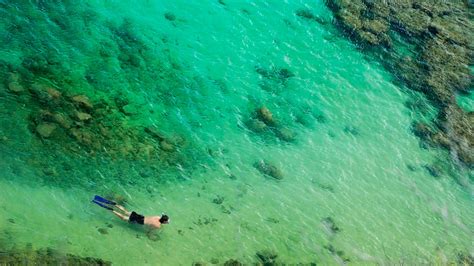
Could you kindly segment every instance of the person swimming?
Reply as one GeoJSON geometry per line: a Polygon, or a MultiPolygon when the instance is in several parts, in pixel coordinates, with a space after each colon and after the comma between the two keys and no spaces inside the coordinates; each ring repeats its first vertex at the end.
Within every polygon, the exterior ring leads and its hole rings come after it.
{"type": "Polygon", "coordinates": [[[160,228],[162,224],[169,224],[170,220],[168,215],[164,214],[160,216],[150,216],[146,217],[133,211],[131,212],[126,209],[122,206],[114,202],[101,197],[96,195],[92,201],[94,203],[102,207],[112,211],[114,214],[122,220],[134,224],[138,224],[150,226],[151,228],[156,229],[160,228]],[[113,208],[116,207],[119,211],[113,208]]]}
{"type": "Polygon", "coordinates": [[[119,211],[113,210],[112,212],[121,219],[128,222],[133,224],[133,223],[150,226],[152,228],[160,228],[162,224],[168,224],[169,222],[169,218],[167,215],[163,214],[160,216],[148,216],[146,217],[142,215],[137,213],[134,211],[130,212],[120,205],[115,205],[119,210],[123,212],[123,213],[117,212],[119,211]]]}

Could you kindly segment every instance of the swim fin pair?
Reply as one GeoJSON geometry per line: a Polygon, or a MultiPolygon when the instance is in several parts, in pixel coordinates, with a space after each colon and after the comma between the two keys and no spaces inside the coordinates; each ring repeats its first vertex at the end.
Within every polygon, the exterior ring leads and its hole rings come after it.
{"type": "Polygon", "coordinates": [[[117,204],[116,203],[116,202],[111,201],[100,196],[96,195],[95,195],[93,200],[91,201],[94,203],[104,208],[109,210],[113,210],[113,206],[117,204]],[[112,206],[110,206],[111,204],[112,206]]]}

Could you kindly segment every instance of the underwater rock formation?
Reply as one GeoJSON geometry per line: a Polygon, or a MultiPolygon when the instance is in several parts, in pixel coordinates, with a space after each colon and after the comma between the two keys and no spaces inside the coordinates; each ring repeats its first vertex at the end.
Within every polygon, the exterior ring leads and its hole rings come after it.
{"type": "Polygon", "coordinates": [[[37,133],[39,137],[46,138],[54,142],[61,143],[61,147],[73,151],[79,146],[89,152],[104,152],[113,157],[118,156],[149,159],[155,157],[164,156],[162,152],[172,152],[175,148],[164,137],[160,138],[159,145],[152,136],[135,128],[123,127],[125,117],[116,113],[117,107],[103,99],[94,104],[86,95],[64,95],[56,90],[45,85],[36,83],[31,85],[30,89],[31,95],[31,106],[33,110],[30,116],[30,124],[32,132],[37,133]]]}
{"type": "Polygon", "coordinates": [[[468,93],[472,88],[473,77],[469,66],[472,65],[474,52],[474,24],[472,20],[472,10],[467,5],[465,1],[406,0],[389,2],[383,1],[359,0],[329,0],[325,2],[335,15],[337,25],[353,42],[366,51],[376,54],[378,58],[383,58],[382,63],[396,78],[406,84],[409,88],[424,93],[439,110],[439,114],[435,122],[435,127],[425,134],[415,128],[414,132],[431,143],[449,150],[462,162],[469,167],[474,166],[474,114],[465,112],[458,107],[456,101],[456,94],[468,93]]]}
{"type": "Polygon", "coordinates": [[[468,252],[459,252],[457,255],[457,265],[463,265],[470,266],[474,265],[474,256],[468,252]]]}
{"type": "Polygon", "coordinates": [[[330,254],[337,258],[338,262],[339,260],[341,264],[345,264],[351,261],[345,254],[344,252],[345,251],[339,250],[331,244],[329,244],[324,246],[324,248],[330,252],[330,254]]]}
{"type": "Polygon", "coordinates": [[[261,173],[266,176],[272,177],[273,178],[277,180],[282,180],[283,178],[283,174],[281,170],[274,165],[270,163],[263,160],[257,161],[259,162],[254,163],[254,167],[261,173]]]}
{"type": "Polygon", "coordinates": [[[296,75],[290,70],[286,68],[280,67],[276,67],[272,66],[267,69],[260,66],[255,66],[255,70],[259,75],[261,79],[259,86],[264,90],[271,93],[279,93],[287,89],[288,89],[288,81],[296,75]]]}
{"type": "Polygon", "coordinates": [[[256,251],[256,255],[259,261],[264,265],[275,265],[277,264],[276,259],[278,256],[275,252],[268,250],[267,250],[256,251]]]}
{"type": "Polygon", "coordinates": [[[321,221],[326,230],[332,234],[334,234],[340,232],[341,230],[335,223],[332,217],[326,217],[321,220],[321,221]]]}
{"type": "Polygon", "coordinates": [[[274,120],[273,115],[267,107],[263,106],[263,107],[257,109],[257,115],[259,119],[267,125],[270,126],[274,126],[276,125],[276,121],[274,120]]]}
{"type": "Polygon", "coordinates": [[[56,250],[49,248],[44,249],[34,250],[31,249],[21,250],[0,251],[0,265],[111,265],[111,263],[98,258],[82,257],[70,254],[62,254],[56,250]]]}
{"type": "Polygon", "coordinates": [[[267,133],[276,137],[280,140],[287,142],[293,142],[296,138],[296,133],[287,127],[285,127],[275,119],[273,113],[265,106],[256,109],[251,118],[246,122],[246,126],[252,131],[256,133],[262,134],[267,133]]]}
{"type": "Polygon", "coordinates": [[[301,9],[296,10],[295,14],[300,17],[306,19],[310,21],[314,21],[318,23],[318,24],[325,25],[327,24],[327,21],[324,20],[318,16],[314,15],[310,10],[305,8],[301,8],[301,9]]]}
{"type": "Polygon", "coordinates": [[[244,265],[244,264],[237,260],[234,259],[230,259],[224,262],[224,266],[240,266],[244,265]]]}

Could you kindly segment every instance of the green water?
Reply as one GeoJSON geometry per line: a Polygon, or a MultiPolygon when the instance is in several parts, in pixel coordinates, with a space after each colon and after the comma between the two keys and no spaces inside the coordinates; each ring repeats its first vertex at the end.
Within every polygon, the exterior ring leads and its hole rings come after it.
{"type": "Polygon", "coordinates": [[[125,95],[137,111],[123,120],[127,127],[156,125],[166,133],[182,136],[190,144],[181,151],[186,161],[183,165],[151,173],[146,161],[112,160],[80,152],[69,154],[46,145],[27,129],[28,106],[6,91],[0,98],[1,169],[0,190],[0,242],[20,248],[30,243],[36,248],[51,247],[73,254],[103,258],[119,265],[190,265],[194,262],[221,264],[232,258],[248,264],[257,262],[256,251],[271,250],[278,254],[278,261],[289,264],[304,263],[337,264],[348,258],[349,264],[444,263],[456,260],[457,253],[473,253],[474,217],[472,179],[469,171],[451,165],[449,155],[442,151],[423,147],[411,131],[411,121],[433,117],[437,111],[428,105],[423,112],[413,113],[405,103],[411,100],[426,101],[423,97],[393,84],[391,75],[339,35],[330,23],[331,15],[321,1],[224,1],[179,1],[90,1],[42,8],[22,1],[8,8],[1,3],[1,11],[9,14],[0,25],[4,30],[18,23],[18,36],[4,36],[0,52],[0,59],[18,66],[27,54],[49,52],[58,57],[68,71],[61,73],[61,89],[87,94],[94,100],[125,95]],[[128,199],[127,207],[149,215],[166,212],[173,220],[149,239],[142,228],[125,224],[106,211],[89,203],[92,195],[112,190],[128,199]],[[269,108],[278,122],[297,134],[294,141],[286,142],[271,134],[258,134],[248,129],[246,122],[255,110],[263,105],[269,108]],[[270,162],[282,170],[284,178],[278,181],[263,175],[253,166],[259,159],[270,162]],[[269,70],[287,68],[295,75],[284,82],[259,75],[256,68],[269,70]],[[146,49],[134,67],[122,67],[118,50],[127,50],[129,55],[146,49]],[[305,6],[328,24],[322,24],[296,16],[295,11],[305,6]],[[53,178],[40,173],[45,165],[56,168],[59,174],[53,178]],[[431,176],[426,166],[435,164],[444,170],[437,177],[431,176]],[[330,216],[340,230],[334,234],[323,221],[330,216]],[[65,162],[72,167],[69,172],[60,168],[65,162]],[[112,29],[118,29],[122,37],[118,39],[112,29]],[[212,201],[223,196],[221,205],[212,201]],[[175,17],[171,20],[164,17],[167,12],[175,17]],[[344,253],[331,252],[329,246],[344,253]],[[119,49],[118,42],[127,43],[119,49]],[[99,233],[104,227],[108,234],[99,233]]]}

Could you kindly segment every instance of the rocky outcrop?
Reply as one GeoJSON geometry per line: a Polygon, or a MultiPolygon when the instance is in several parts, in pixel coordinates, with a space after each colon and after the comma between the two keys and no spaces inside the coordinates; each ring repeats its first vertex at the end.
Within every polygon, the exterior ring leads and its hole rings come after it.
{"type": "Polygon", "coordinates": [[[328,0],[327,5],[334,13],[336,20],[336,25],[353,41],[361,48],[368,52],[374,53],[396,78],[403,82],[411,89],[423,92],[432,103],[439,108],[440,114],[429,132],[422,133],[422,128],[414,128],[415,134],[431,143],[450,150],[461,162],[470,167],[474,167],[474,131],[471,113],[466,113],[457,106],[456,95],[468,92],[472,87],[472,74],[469,67],[473,63],[474,47],[474,24],[471,19],[473,11],[467,7],[465,1],[406,0],[389,2],[383,1],[361,0],[328,0]]]}

